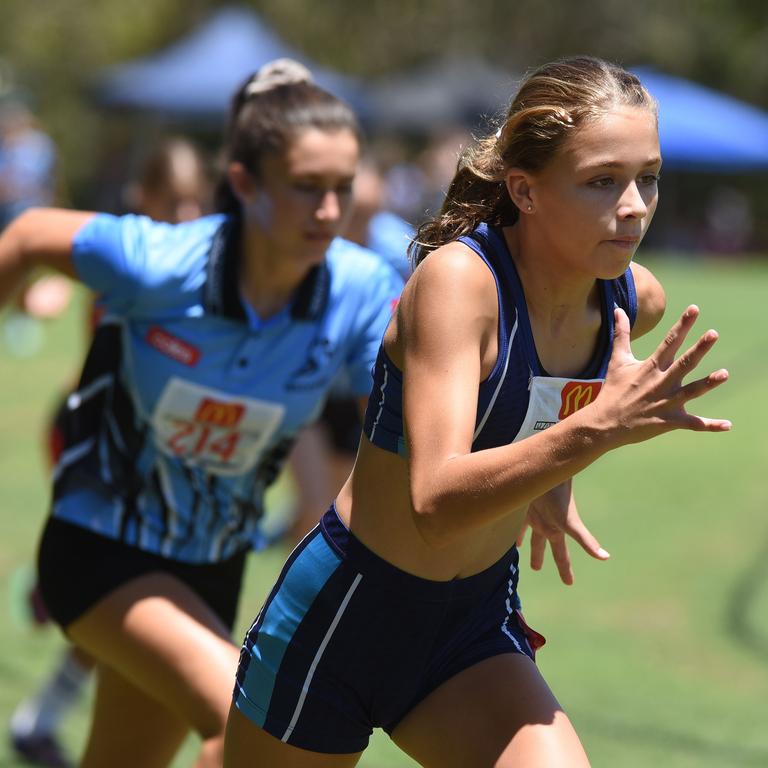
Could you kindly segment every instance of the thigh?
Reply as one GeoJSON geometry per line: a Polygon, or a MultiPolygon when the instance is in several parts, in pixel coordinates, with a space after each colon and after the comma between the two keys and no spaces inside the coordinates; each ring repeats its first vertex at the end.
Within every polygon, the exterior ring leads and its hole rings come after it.
{"type": "Polygon", "coordinates": [[[409,712],[393,731],[392,737],[396,744],[426,768],[511,768],[516,765],[531,768],[585,768],[590,764],[575,731],[533,662],[522,654],[503,654],[485,660],[462,671],[439,687],[409,712]]]}
{"type": "Polygon", "coordinates": [[[159,702],[136,687],[110,668],[100,665],[97,669],[97,684],[93,718],[84,756],[81,763],[82,768],[99,768],[107,765],[111,768],[162,768],[170,762],[188,731],[187,725],[176,715],[159,702]]]}
{"type": "Polygon", "coordinates": [[[362,753],[344,754],[323,754],[294,747],[267,733],[232,706],[226,728],[224,768],[253,768],[253,766],[270,766],[270,768],[351,768],[357,764],[362,753]]]}
{"type": "Polygon", "coordinates": [[[227,629],[213,611],[188,587],[169,574],[153,573],[131,580],[112,592],[66,628],[76,644],[94,656],[101,664],[111,667],[137,688],[158,701],[206,739],[223,733],[237,666],[238,649],[229,639],[227,629]]]}

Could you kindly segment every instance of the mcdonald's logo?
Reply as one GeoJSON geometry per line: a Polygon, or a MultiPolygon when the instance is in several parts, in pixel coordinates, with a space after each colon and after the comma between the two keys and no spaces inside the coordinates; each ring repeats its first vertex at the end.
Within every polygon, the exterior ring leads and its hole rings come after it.
{"type": "Polygon", "coordinates": [[[195,414],[195,421],[208,425],[220,427],[234,427],[241,419],[245,412],[245,406],[240,404],[223,402],[208,398],[203,398],[195,414]]]}
{"type": "Polygon", "coordinates": [[[561,399],[562,403],[558,418],[561,420],[592,402],[597,396],[602,386],[602,381],[589,382],[577,381],[571,381],[566,384],[561,391],[561,399]]]}

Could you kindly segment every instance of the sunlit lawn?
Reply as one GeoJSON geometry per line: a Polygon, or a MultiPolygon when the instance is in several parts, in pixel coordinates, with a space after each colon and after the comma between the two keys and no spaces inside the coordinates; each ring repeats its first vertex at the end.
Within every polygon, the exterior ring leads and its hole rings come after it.
{"type": "MultiPolygon", "coordinates": [[[[735,426],[728,436],[677,434],[606,456],[576,481],[581,514],[613,558],[599,564],[574,551],[577,584],[569,589],[560,585],[551,567],[539,575],[523,571],[521,590],[528,621],[549,638],[539,658],[539,665],[576,725],[596,767],[768,766],[768,451],[766,405],[768,389],[768,340],[762,310],[768,290],[768,263],[665,259],[648,260],[669,291],[666,325],[691,301],[702,306],[701,330],[715,326],[721,335],[707,368],[729,367],[733,381],[698,404],[698,412],[732,418],[735,426]]],[[[30,358],[11,357],[0,336],[0,580],[0,718],[5,722],[18,700],[44,677],[63,645],[56,631],[34,631],[24,619],[22,594],[29,579],[37,537],[46,509],[48,493],[42,447],[43,424],[60,388],[74,372],[81,356],[79,307],[60,322],[45,327],[42,349],[30,358]]],[[[237,634],[238,641],[267,591],[285,553],[275,550],[251,560],[237,634]]],[[[360,764],[368,768],[413,765],[379,734],[360,764]]],[[[64,739],[73,752],[82,744],[88,719],[85,705],[67,723],[64,739]]],[[[194,759],[192,739],[175,763],[187,767],[194,759]]],[[[0,766],[15,764],[5,744],[0,742],[0,766]]],[[[649,342],[636,345],[647,353],[649,342]]]]}

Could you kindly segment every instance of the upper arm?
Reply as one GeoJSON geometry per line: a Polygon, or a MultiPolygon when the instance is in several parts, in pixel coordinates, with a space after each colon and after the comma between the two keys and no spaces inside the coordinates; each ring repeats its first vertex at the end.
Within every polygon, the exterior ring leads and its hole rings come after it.
{"type": "Polygon", "coordinates": [[[666,298],[664,290],[660,283],[648,269],[634,262],[631,266],[637,297],[637,317],[631,332],[631,338],[636,339],[652,330],[662,318],[666,307],[666,298]]]}
{"type": "Polygon", "coordinates": [[[422,490],[428,488],[439,467],[454,456],[468,454],[471,449],[476,420],[478,390],[481,379],[484,344],[497,335],[498,307],[495,283],[489,270],[466,246],[454,243],[437,250],[423,262],[408,283],[399,309],[397,334],[403,374],[403,417],[410,464],[411,490],[414,507],[418,509],[422,490]]]}

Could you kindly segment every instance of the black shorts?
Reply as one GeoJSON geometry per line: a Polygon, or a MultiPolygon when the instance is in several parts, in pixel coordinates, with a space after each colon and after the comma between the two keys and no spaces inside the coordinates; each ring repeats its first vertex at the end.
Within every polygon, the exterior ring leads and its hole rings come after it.
{"type": "Polygon", "coordinates": [[[71,523],[50,517],[43,532],[38,555],[38,583],[46,608],[53,619],[64,629],[112,591],[133,579],[152,572],[166,573],[180,580],[204,601],[231,631],[235,621],[247,549],[227,560],[210,564],[198,564],[168,559],[125,544],[71,523]]]}

